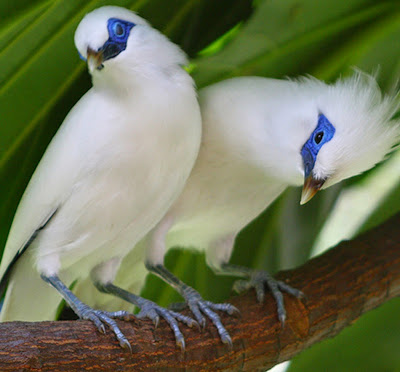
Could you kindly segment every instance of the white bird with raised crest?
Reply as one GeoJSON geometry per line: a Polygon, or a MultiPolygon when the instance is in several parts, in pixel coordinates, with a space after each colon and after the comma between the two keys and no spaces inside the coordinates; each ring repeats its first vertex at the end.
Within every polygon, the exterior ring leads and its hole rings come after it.
{"type": "Polygon", "coordinates": [[[280,80],[257,77],[239,77],[217,83],[200,91],[199,98],[203,123],[203,137],[198,159],[181,196],[159,224],[124,260],[117,277],[120,283],[128,286],[134,282],[137,289],[145,279],[136,275],[141,272],[134,267],[141,263],[135,262],[140,250],[145,250],[147,269],[162,278],[182,295],[199,323],[204,324],[207,316],[217,328],[223,342],[230,344],[231,339],[215,309],[233,313],[236,309],[228,304],[214,304],[203,299],[197,291],[185,284],[165,268],[163,261],[166,251],[173,246],[205,250],[208,264],[219,274],[243,277],[235,284],[238,291],[254,287],[259,300],[263,301],[266,287],[271,291],[276,301],[279,320],[283,323],[286,317],[282,291],[301,297],[301,292],[280,281],[274,280],[267,272],[229,264],[237,234],[279,196],[287,187],[303,185],[301,204],[308,202],[316,192],[369,169],[384,159],[400,141],[400,119],[392,119],[399,107],[398,97],[383,95],[373,77],[357,72],[351,77],[341,79],[330,85],[313,78],[303,78],[296,80],[280,80]]]}

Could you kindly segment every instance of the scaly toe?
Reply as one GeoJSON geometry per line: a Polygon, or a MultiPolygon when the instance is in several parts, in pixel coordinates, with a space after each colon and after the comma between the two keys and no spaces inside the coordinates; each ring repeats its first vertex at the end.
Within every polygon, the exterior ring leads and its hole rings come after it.
{"type": "Polygon", "coordinates": [[[89,307],[85,309],[83,318],[90,320],[94,323],[100,332],[106,334],[106,329],[104,323],[112,330],[120,345],[124,348],[129,348],[132,352],[130,343],[121,331],[118,326],[114,319],[109,316],[116,315],[117,318],[127,316],[121,312],[111,313],[104,311],[90,309],[89,307]]]}
{"type": "Polygon", "coordinates": [[[304,293],[301,291],[297,289],[292,287],[281,281],[277,281],[278,288],[282,291],[283,291],[297,298],[299,298],[304,297],[304,293]]]}
{"type": "Polygon", "coordinates": [[[182,311],[188,308],[188,307],[187,303],[183,302],[178,302],[180,303],[170,303],[172,304],[168,305],[168,309],[172,311],[179,312],[177,311],[182,311]]]}
{"type": "Polygon", "coordinates": [[[203,301],[198,303],[198,305],[201,310],[212,322],[217,329],[218,332],[220,336],[222,342],[227,344],[232,345],[232,341],[229,335],[229,334],[223,325],[219,316],[208,306],[206,301],[203,301]]]}
{"type": "Polygon", "coordinates": [[[168,323],[172,331],[173,331],[176,343],[183,351],[185,348],[185,343],[184,338],[179,328],[178,321],[182,322],[189,326],[194,326],[199,324],[193,319],[171,310],[166,309],[148,300],[143,301],[142,309],[137,316],[140,320],[146,317],[151,319],[157,328],[157,326],[161,317],[168,323]]]}
{"type": "Polygon", "coordinates": [[[182,314],[170,310],[171,315],[176,319],[190,327],[190,328],[195,327],[199,329],[200,331],[200,326],[198,322],[191,318],[182,314]]]}

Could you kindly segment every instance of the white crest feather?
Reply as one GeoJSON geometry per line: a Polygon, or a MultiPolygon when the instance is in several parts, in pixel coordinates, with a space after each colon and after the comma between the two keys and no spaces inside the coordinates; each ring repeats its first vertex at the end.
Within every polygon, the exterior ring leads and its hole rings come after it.
{"type": "Polygon", "coordinates": [[[310,78],[302,79],[299,83],[306,85],[318,108],[330,121],[336,129],[335,135],[331,142],[325,144],[318,155],[314,170],[314,176],[331,176],[326,183],[325,187],[368,170],[381,161],[398,145],[400,138],[400,120],[392,118],[400,107],[400,101],[398,95],[383,95],[374,77],[364,73],[357,71],[353,76],[337,80],[334,84],[327,86],[318,80],[310,78]]]}

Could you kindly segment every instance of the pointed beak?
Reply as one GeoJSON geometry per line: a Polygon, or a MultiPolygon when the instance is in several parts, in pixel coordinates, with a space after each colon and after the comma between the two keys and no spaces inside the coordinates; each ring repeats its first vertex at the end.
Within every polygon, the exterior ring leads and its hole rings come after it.
{"type": "Polygon", "coordinates": [[[312,172],[310,175],[306,177],[304,183],[302,191],[301,199],[300,204],[302,205],[306,203],[311,200],[316,193],[320,190],[326,180],[324,179],[319,180],[312,177],[312,172]]]}
{"type": "Polygon", "coordinates": [[[103,51],[101,48],[98,52],[88,47],[87,52],[87,62],[89,71],[91,72],[95,70],[100,70],[104,67],[103,62],[104,61],[103,56],[103,51]]]}

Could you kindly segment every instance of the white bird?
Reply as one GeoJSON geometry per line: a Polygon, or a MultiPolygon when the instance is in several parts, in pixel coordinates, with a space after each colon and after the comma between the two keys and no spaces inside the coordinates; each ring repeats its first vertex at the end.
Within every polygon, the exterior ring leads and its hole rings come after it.
{"type": "Polygon", "coordinates": [[[112,318],[127,316],[126,312],[110,313],[93,309],[78,299],[68,288],[74,281],[90,277],[100,290],[120,296],[142,308],[141,316],[148,316],[156,322],[160,316],[166,317],[174,330],[178,344],[182,338],[176,320],[191,324],[196,323],[189,318],[160,308],[154,303],[133,295],[126,298],[123,290],[114,286],[108,286],[113,280],[122,258],[163,216],[181,192],[197,157],[201,136],[201,117],[193,80],[182,67],[188,61],[180,48],[150,26],[146,21],[127,9],[107,5],[84,16],[75,33],[75,43],[81,57],[86,60],[92,77],[93,86],[72,109],[50,144],[30,181],[17,210],[8,238],[0,268],[1,289],[8,285],[0,320],[24,320],[35,321],[55,318],[57,307],[63,297],[80,318],[92,320],[102,332],[106,324],[111,328],[122,346],[131,346],[112,318]]]}
{"type": "Polygon", "coordinates": [[[256,77],[245,77],[235,78],[215,84],[200,91],[199,98],[203,122],[203,135],[201,148],[194,168],[181,196],[153,231],[124,259],[117,277],[117,282],[127,286],[134,282],[136,290],[144,280],[144,272],[136,270],[139,250],[146,250],[146,267],[171,285],[183,296],[199,323],[204,324],[205,316],[211,319],[217,328],[223,342],[230,344],[231,339],[214,310],[224,310],[231,314],[235,310],[230,304],[216,304],[203,300],[199,293],[179,280],[164,267],[163,260],[166,250],[174,246],[205,250],[208,264],[220,274],[240,276],[246,279],[237,282],[236,288],[240,290],[255,287],[259,301],[263,301],[265,288],[269,288],[276,299],[279,319],[283,323],[286,317],[281,290],[300,297],[301,292],[273,279],[267,272],[229,264],[236,236],[242,228],[255,218],[289,186],[304,185],[300,203],[306,203],[320,188],[325,188],[369,169],[382,160],[400,140],[400,119],[391,119],[400,105],[397,97],[383,96],[374,78],[361,73],[357,73],[350,78],[342,79],[331,85],[326,84],[313,78],[304,78],[297,80],[279,80],[256,77]]]}

